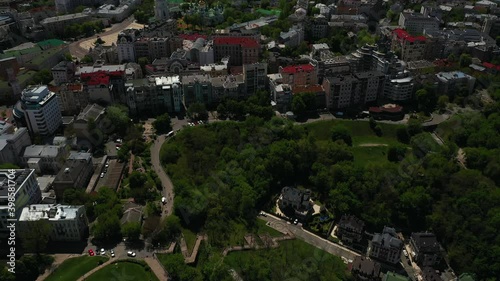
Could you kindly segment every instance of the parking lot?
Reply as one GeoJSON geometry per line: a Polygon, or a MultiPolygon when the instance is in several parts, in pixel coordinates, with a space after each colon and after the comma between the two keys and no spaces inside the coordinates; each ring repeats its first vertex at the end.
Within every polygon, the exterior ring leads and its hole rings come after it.
{"type": "Polygon", "coordinates": [[[105,186],[110,188],[115,189],[117,188],[123,171],[124,165],[124,163],[119,163],[116,159],[112,159],[107,161],[108,167],[103,169],[96,187],[96,192],[100,187],[105,186]]]}

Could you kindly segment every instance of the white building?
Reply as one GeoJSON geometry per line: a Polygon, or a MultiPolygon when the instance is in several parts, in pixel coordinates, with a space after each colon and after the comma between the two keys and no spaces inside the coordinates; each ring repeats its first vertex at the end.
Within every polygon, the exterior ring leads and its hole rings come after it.
{"type": "Polygon", "coordinates": [[[135,47],[134,43],[136,39],[135,34],[136,30],[130,29],[132,30],[123,30],[125,31],[119,33],[118,35],[117,46],[118,60],[120,63],[127,62],[136,62],[135,47]]]}
{"type": "Polygon", "coordinates": [[[402,78],[387,79],[384,89],[384,97],[391,100],[396,101],[405,101],[411,99],[413,94],[414,86],[413,77],[404,77],[402,78]]]}
{"type": "Polygon", "coordinates": [[[41,200],[41,192],[35,175],[35,171],[31,169],[21,169],[11,170],[1,169],[0,172],[0,239],[6,238],[9,234],[9,229],[5,228],[8,226],[8,219],[17,219],[25,206],[31,204],[38,204],[41,200]],[[13,181],[15,185],[14,198],[15,196],[13,217],[12,218],[8,206],[8,196],[9,180],[11,184],[13,181]]]}
{"type": "Polygon", "coordinates": [[[474,77],[459,71],[453,71],[451,72],[440,72],[436,74],[436,76],[439,82],[439,90],[441,94],[457,94],[461,90],[465,89],[469,95],[473,92],[476,80],[474,77]]]}
{"type": "Polygon", "coordinates": [[[52,226],[52,232],[50,237],[52,241],[80,241],[86,237],[88,233],[88,218],[87,218],[84,206],[53,205],[45,204],[39,204],[35,205],[30,205],[23,208],[18,221],[19,229],[22,230],[28,231],[34,221],[45,220],[52,226]]]}
{"type": "Polygon", "coordinates": [[[55,133],[61,124],[61,112],[59,103],[56,94],[50,91],[47,86],[43,85],[44,86],[28,86],[22,93],[21,100],[15,105],[14,114],[17,118],[24,119],[31,134],[34,135],[49,136],[55,133]]]}
{"type": "Polygon", "coordinates": [[[402,12],[400,15],[398,25],[407,30],[411,34],[417,35],[422,33],[439,29],[439,20],[434,17],[426,16],[419,13],[410,13],[402,12]]]}
{"type": "Polygon", "coordinates": [[[30,169],[34,169],[38,174],[42,174],[46,173],[55,174],[59,171],[64,163],[65,158],[67,157],[69,153],[64,144],[60,145],[31,145],[25,148],[24,153],[22,157],[22,164],[29,167],[30,169]]]}

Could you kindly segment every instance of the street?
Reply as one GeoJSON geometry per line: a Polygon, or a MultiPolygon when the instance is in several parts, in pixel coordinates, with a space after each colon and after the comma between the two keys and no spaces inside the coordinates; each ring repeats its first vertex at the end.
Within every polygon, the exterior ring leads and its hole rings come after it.
{"type": "Polygon", "coordinates": [[[271,227],[281,232],[287,232],[288,229],[292,233],[297,237],[303,240],[307,243],[325,251],[336,256],[342,257],[344,261],[353,261],[355,257],[359,256],[361,255],[341,246],[332,242],[315,235],[302,229],[301,225],[288,224],[288,223],[269,214],[265,217],[261,216],[260,219],[270,222],[270,227],[271,227]]]}

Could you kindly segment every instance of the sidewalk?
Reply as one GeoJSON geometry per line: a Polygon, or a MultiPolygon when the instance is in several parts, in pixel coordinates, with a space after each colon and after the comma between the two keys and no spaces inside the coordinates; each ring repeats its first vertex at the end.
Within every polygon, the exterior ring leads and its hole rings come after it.
{"type": "Polygon", "coordinates": [[[168,274],[164,269],[163,267],[156,258],[152,257],[148,257],[144,258],[144,260],[148,265],[159,280],[169,280],[169,278],[168,274]]]}

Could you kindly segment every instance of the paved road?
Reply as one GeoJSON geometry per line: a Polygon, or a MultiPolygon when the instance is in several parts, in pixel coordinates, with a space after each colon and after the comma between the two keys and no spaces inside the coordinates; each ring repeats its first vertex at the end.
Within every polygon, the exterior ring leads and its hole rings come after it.
{"type": "Polygon", "coordinates": [[[102,36],[100,37],[112,34],[118,31],[123,30],[130,24],[135,21],[133,16],[131,16],[123,21],[123,22],[115,24],[104,32],[96,35],[89,38],[84,38],[78,41],[73,42],[69,46],[69,48],[71,55],[76,57],[80,59],[84,57],[88,52],[88,49],[82,47],[81,44],[86,41],[95,41],[97,35],[102,36]]]}
{"type": "Polygon", "coordinates": [[[325,251],[334,255],[339,256],[351,261],[357,256],[361,255],[341,246],[332,242],[315,235],[302,229],[301,224],[297,225],[289,224],[283,220],[276,218],[269,214],[265,217],[260,218],[271,223],[269,225],[279,231],[283,231],[283,229],[286,229],[293,233],[295,236],[303,240],[307,243],[325,251]]]}
{"type": "Polygon", "coordinates": [[[168,202],[164,206],[162,213],[162,218],[171,214],[172,214],[173,208],[174,188],[172,183],[170,179],[164,170],[160,163],[160,151],[162,146],[166,139],[165,135],[159,135],[151,147],[151,162],[154,169],[160,179],[162,183],[162,196],[166,198],[168,202]]]}

